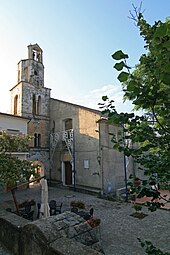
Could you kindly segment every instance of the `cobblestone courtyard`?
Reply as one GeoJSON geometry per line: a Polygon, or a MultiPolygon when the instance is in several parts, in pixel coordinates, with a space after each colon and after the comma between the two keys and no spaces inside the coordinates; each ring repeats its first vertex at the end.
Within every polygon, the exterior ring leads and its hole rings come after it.
{"type": "MultiPolygon", "coordinates": [[[[170,251],[170,210],[164,210],[162,209],[152,213],[149,212],[145,206],[143,210],[148,216],[142,219],[138,219],[130,216],[134,211],[130,203],[118,202],[114,202],[101,199],[83,193],[75,192],[65,189],[50,187],[49,190],[49,200],[54,199],[58,201],[63,202],[63,206],[62,211],[70,210],[70,202],[75,199],[83,200],[86,204],[86,210],[93,206],[94,210],[94,216],[99,217],[101,220],[100,233],[101,231],[101,240],[105,254],[106,255],[140,255],[145,254],[144,250],[140,246],[136,238],[146,239],[152,241],[154,245],[163,249],[166,251],[170,251]]],[[[17,198],[20,203],[27,199],[34,199],[38,202],[40,202],[40,186],[35,186],[31,188],[26,190],[16,192],[17,198]]],[[[8,205],[12,206],[12,196],[10,192],[5,194],[1,194],[0,206],[1,208],[8,207],[8,205]]]]}

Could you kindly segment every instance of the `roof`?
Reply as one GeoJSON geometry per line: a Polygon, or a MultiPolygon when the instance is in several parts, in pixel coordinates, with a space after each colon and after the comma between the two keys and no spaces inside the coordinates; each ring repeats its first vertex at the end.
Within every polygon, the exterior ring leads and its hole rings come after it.
{"type": "Polygon", "coordinates": [[[16,115],[5,113],[0,112],[0,116],[1,115],[9,117],[20,118],[21,119],[30,120],[30,118],[16,115]]]}
{"type": "Polygon", "coordinates": [[[29,48],[30,47],[35,50],[37,50],[43,52],[39,45],[37,43],[35,44],[31,44],[27,46],[29,48]]]}
{"type": "Polygon", "coordinates": [[[101,111],[94,109],[83,106],[76,104],[61,100],[53,98],[50,98],[50,100],[53,100],[58,101],[62,103],[68,104],[73,106],[78,107],[82,109],[90,111],[95,113],[101,115],[101,111]]]}

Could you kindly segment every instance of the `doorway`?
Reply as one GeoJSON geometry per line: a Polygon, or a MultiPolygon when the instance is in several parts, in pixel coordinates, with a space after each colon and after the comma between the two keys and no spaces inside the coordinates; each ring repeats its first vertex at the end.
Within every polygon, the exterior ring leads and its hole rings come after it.
{"type": "Polygon", "coordinates": [[[65,166],[65,185],[72,185],[72,166],[70,162],[69,161],[65,161],[67,162],[64,162],[65,166]]]}

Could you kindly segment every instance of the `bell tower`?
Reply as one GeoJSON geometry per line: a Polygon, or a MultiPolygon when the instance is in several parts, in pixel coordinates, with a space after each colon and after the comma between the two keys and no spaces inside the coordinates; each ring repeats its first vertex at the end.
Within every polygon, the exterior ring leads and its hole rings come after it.
{"type": "Polygon", "coordinates": [[[43,53],[42,49],[36,44],[34,45],[29,45],[28,48],[28,59],[20,61],[18,65],[18,83],[21,81],[25,81],[29,83],[38,88],[43,87],[44,87],[44,74],[43,57],[43,53]]]}
{"type": "Polygon", "coordinates": [[[28,45],[28,58],[22,60],[18,63],[17,80],[17,84],[10,90],[11,94],[11,114],[17,115],[19,116],[28,117],[30,120],[28,124],[28,134],[34,137],[30,143],[31,151],[31,160],[39,160],[42,162],[49,157],[49,133],[50,111],[50,93],[51,89],[44,87],[44,73],[43,56],[43,52],[38,44],[28,45]]]}
{"type": "Polygon", "coordinates": [[[18,71],[17,84],[11,90],[11,114],[17,115],[25,117],[32,117],[38,115],[49,116],[49,109],[50,89],[44,87],[44,73],[43,56],[43,52],[41,48],[40,48],[38,44],[28,45],[28,58],[20,61],[18,64],[18,71]]]}

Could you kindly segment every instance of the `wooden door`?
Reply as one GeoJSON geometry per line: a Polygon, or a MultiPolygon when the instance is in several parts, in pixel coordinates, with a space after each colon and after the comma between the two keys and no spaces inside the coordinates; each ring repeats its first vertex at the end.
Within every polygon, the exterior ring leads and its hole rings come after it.
{"type": "Polygon", "coordinates": [[[70,162],[65,162],[65,184],[68,185],[72,185],[72,166],[70,162]]]}

